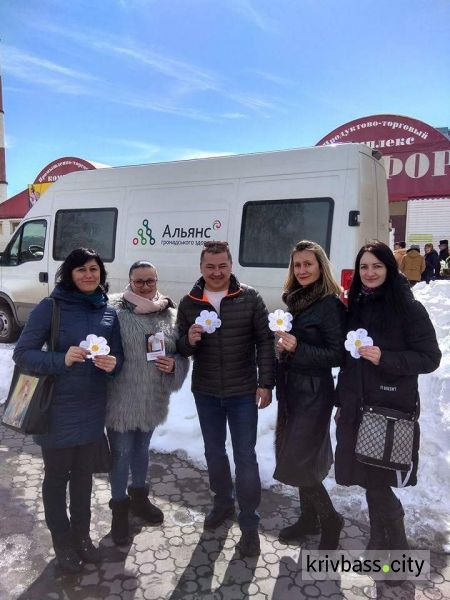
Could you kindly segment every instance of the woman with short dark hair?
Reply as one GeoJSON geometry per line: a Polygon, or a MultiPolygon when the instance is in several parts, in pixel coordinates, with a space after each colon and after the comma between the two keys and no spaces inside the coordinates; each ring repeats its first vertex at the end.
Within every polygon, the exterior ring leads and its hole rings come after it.
{"type": "Polygon", "coordinates": [[[50,414],[49,432],[35,437],[35,442],[41,446],[45,472],[42,491],[46,523],[51,533],[57,561],[63,570],[74,574],[81,570],[82,562],[100,562],[99,550],[93,546],[90,536],[92,473],[92,457],[101,442],[104,430],[106,405],[106,386],[108,377],[120,372],[123,356],[118,319],[115,310],[107,304],[106,287],[106,271],[102,260],[93,249],[79,248],[69,254],[57,272],[57,285],[51,294],[60,312],[60,327],[57,333],[55,351],[44,351],[43,346],[50,337],[53,304],[48,298],[41,301],[32,312],[16,346],[13,357],[17,365],[34,373],[56,376],[50,414]],[[90,334],[105,338],[110,349],[110,354],[93,356],[79,344],[90,334]],[[66,489],[69,482],[70,521],[67,516],[66,489]]]}
{"type": "Polygon", "coordinates": [[[349,315],[347,329],[351,331],[363,328],[373,340],[373,345],[360,345],[358,359],[347,353],[345,364],[339,375],[338,389],[339,413],[337,417],[337,445],[335,459],[335,474],[337,483],[348,486],[357,485],[365,488],[370,520],[370,537],[367,550],[408,550],[403,518],[404,514],[402,504],[392,491],[392,487],[416,485],[419,442],[419,428],[416,424],[412,466],[409,472],[396,471],[363,463],[356,458],[355,451],[362,406],[384,407],[413,415],[419,412],[418,374],[433,372],[439,365],[441,355],[433,326],[425,309],[414,297],[405,278],[398,270],[394,255],[388,246],[381,242],[377,241],[362,246],[356,258],[354,274],[349,293],[349,315]]]}

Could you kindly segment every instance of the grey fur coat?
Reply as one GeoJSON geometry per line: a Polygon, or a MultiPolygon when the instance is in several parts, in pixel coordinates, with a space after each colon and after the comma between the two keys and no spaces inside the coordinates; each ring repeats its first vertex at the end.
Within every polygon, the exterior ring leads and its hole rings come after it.
{"type": "Polygon", "coordinates": [[[106,420],[107,427],[119,432],[137,430],[150,431],[167,419],[170,394],[180,389],[186,377],[189,367],[189,361],[176,352],[177,329],[175,325],[176,313],[173,302],[169,299],[169,305],[164,311],[147,314],[135,314],[130,310],[134,307],[123,299],[122,293],[110,296],[109,301],[116,308],[120,325],[125,360],[120,374],[108,382],[108,398],[106,420]],[[146,334],[162,331],[164,335],[166,353],[175,358],[175,372],[171,374],[160,373],[153,361],[148,362],[146,358],[146,334]]]}

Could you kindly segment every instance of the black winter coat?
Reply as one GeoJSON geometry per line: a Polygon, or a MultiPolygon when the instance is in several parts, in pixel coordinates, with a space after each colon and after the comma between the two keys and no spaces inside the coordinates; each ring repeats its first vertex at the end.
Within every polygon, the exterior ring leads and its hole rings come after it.
{"type": "Polygon", "coordinates": [[[184,356],[194,356],[192,380],[192,390],[220,397],[225,397],[256,393],[256,387],[273,388],[275,375],[274,336],[268,326],[268,313],[262,298],[255,289],[238,282],[232,274],[228,294],[222,299],[220,310],[221,327],[211,334],[203,333],[201,340],[193,347],[188,341],[188,330],[202,310],[216,311],[204,295],[204,279],[200,278],[190,293],[181,300],[178,310],[177,321],[180,336],[177,345],[178,352],[184,356]]]}
{"type": "MultiPolygon", "coordinates": [[[[387,304],[382,287],[371,295],[359,295],[360,316],[349,314],[348,331],[362,327],[367,330],[375,345],[381,348],[381,358],[378,366],[363,358],[355,359],[347,352],[345,367],[340,371],[337,391],[341,411],[337,426],[337,445],[335,457],[335,474],[337,483],[344,485],[359,485],[365,488],[397,486],[397,476],[395,471],[367,465],[357,461],[354,452],[360,419],[361,405],[389,407],[406,413],[413,413],[419,400],[418,387],[418,374],[432,372],[439,366],[441,355],[432,323],[426,310],[413,296],[408,287],[404,286],[406,308],[401,315],[393,315],[392,310],[387,304]]],[[[419,438],[418,422],[416,428],[416,442],[413,451],[413,467],[407,485],[415,485],[417,481],[419,438]]]]}
{"type": "Polygon", "coordinates": [[[50,337],[52,314],[52,303],[47,299],[42,300],[32,312],[16,346],[13,357],[17,365],[30,370],[35,373],[55,375],[54,395],[50,411],[50,430],[48,434],[34,436],[37,443],[43,447],[56,448],[71,447],[85,444],[98,440],[103,432],[105,421],[107,382],[110,375],[98,368],[88,359],[83,363],[75,363],[70,367],[65,366],[65,354],[70,346],[77,346],[89,333],[106,338],[112,355],[117,359],[115,374],[120,371],[123,360],[123,353],[118,318],[114,309],[105,300],[97,305],[93,305],[88,299],[63,289],[57,286],[51,295],[57,302],[60,309],[60,325],[55,352],[42,351],[42,346],[50,337]]]}
{"type": "Polygon", "coordinates": [[[440,262],[439,257],[437,252],[433,249],[432,251],[424,255],[426,265],[425,270],[422,275],[422,279],[428,283],[436,278],[439,278],[440,270],[440,262]]]}
{"type": "Polygon", "coordinates": [[[274,478],[286,484],[297,486],[312,486],[324,480],[332,463],[332,454],[329,428],[335,393],[331,369],[341,365],[344,359],[345,321],[345,308],[342,302],[335,296],[330,295],[316,301],[294,317],[292,330],[289,332],[297,338],[297,348],[294,354],[283,353],[277,369],[277,388],[278,410],[276,448],[277,460],[274,478]]]}

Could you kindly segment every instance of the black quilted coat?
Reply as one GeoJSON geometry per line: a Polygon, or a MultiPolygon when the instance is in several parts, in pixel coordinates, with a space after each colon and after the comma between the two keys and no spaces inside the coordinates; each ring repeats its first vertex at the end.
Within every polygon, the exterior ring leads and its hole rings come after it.
{"type": "MultiPolygon", "coordinates": [[[[339,373],[338,392],[338,401],[341,407],[341,412],[337,427],[337,445],[335,459],[336,482],[343,485],[359,485],[366,488],[371,487],[398,486],[396,471],[365,465],[356,460],[354,452],[359,424],[361,404],[386,407],[409,413],[415,410],[419,401],[418,386],[418,374],[432,372],[439,366],[441,355],[433,326],[426,310],[413,296],[408,286],[404,286],[405,309],[401,315],[394,315],[386,302],[382,287],[371,295],[360,294],[358,299],[359,315],[349,314],[348,330],[355,330],[360,327],[365,328],[373,339],[374,344],[381,349],[380,365],[376,366],[364,359],[354,359],[348,352],[344,369],[339,373]]],[[[418,453],[420,432],[417,422],[413,458],[413,468],[406,485],[415,485],[417,481],[418,453]]],[[[402,473],[403,481],[406,474],[402,473]]]]}
{"type": "Polygon", "coordinates": [[[336,296],[330,295],[315,302],[294,316],[291,333],[297,338],[298,344],[295,353],[283,353],[277,367],[277,388],[278,410],[276,441],[276,450],[277,460],[274,478],[286,484],[297,486],[314,486],[326,477],[332,463],[332,453],[329,430],[330,419],[335,397],[334,384],[331,369],[341,365],[344,359],[345,321],[345,307],[336,296]]]}
{"type": "Polygon", "coordinates": [[[216,396],[225,397],[255,393],[257,386],[273,389],[275,368],[274,337],[268,326],[268,312],[262,298],[254,288],[241,284],[232,274],[228,294],[222,299],[220,313],[221,327],[211,334],[203,333],[202,338],[195,346],[191,346],[188,340],[188,330],[202,310],[216,311],[204,296],[204,279],[200,278],[190,293],[181,300],[178,310],[177,322],[180,337],[177,343],[178,352],[184,356],[194,356],[192,380],[192,390],[216,396]]]}

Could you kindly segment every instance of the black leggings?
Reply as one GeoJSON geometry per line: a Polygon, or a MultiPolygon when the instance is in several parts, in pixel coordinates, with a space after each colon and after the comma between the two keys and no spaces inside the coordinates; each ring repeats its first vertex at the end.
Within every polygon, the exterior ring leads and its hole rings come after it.
{"type": "Polygon", "coordinates": [[[97,442],[66,448],[42,448],[42,453],[45,470],[44,480],[42,488],[45,519],[48,527],[53,536],[63,535],[71,528],[82,534],[89,534],[91,513],[90,509],[92,486],[92,459],[93,449],[97,442]],[[69,482],[70,512],[70,522],[67,515],[66,492],[69,482]]]}

